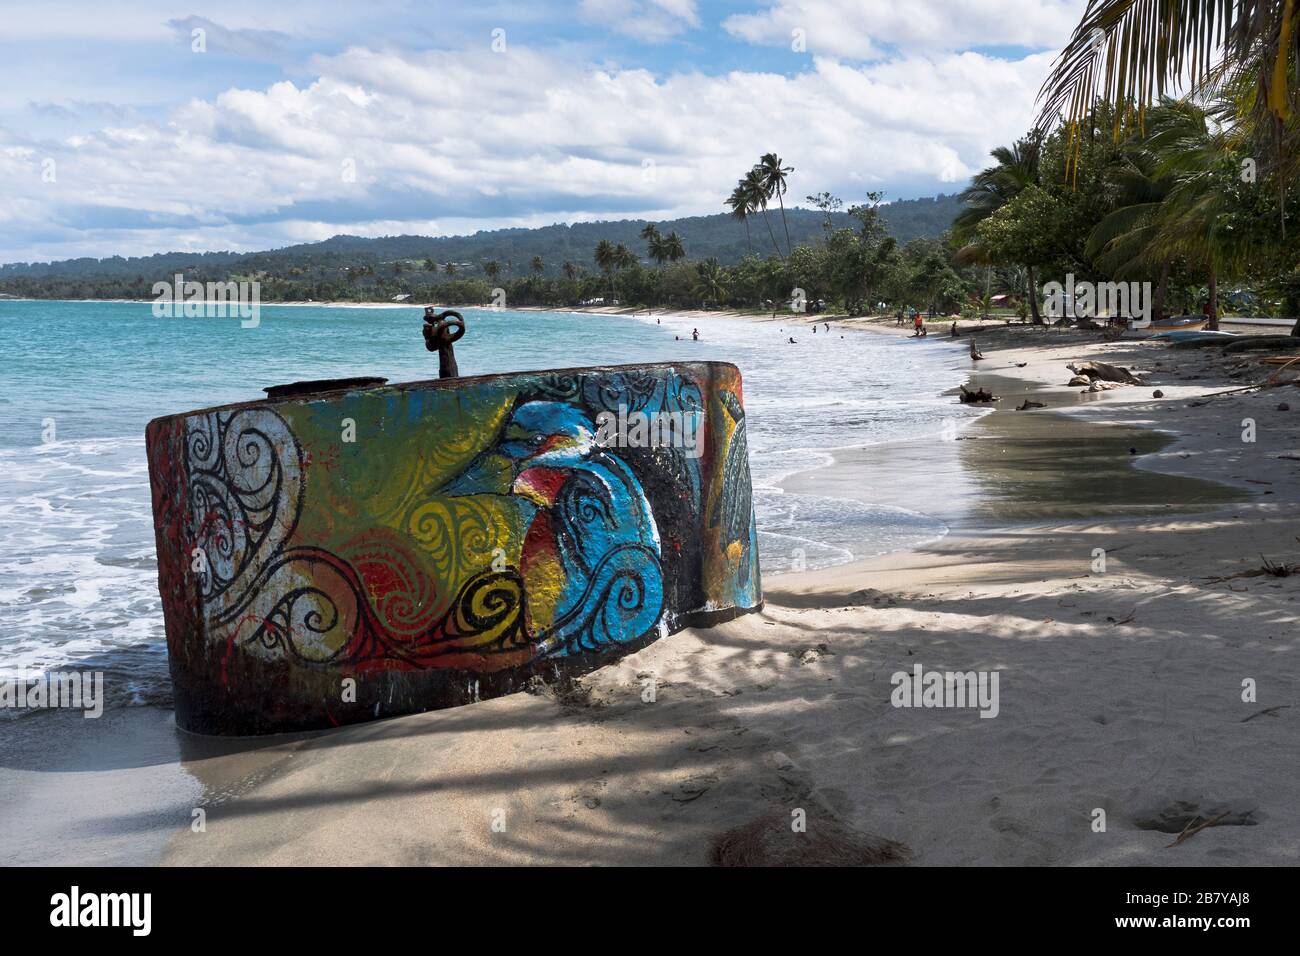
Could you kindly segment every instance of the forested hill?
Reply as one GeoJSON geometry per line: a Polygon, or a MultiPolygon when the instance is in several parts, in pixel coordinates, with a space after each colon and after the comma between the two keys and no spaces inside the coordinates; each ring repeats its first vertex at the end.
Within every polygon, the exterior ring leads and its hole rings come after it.
{"type": "MultiPolygon", "coordinates": [[[[558,275],[566,261],[591,270],[593,249],[601,239],[624,244],[644,260],[646,243],[639,237],[646,219],[563,224],[531,229],[505,229],[452,237],[395,236],[371,239],[342,235],[320,242],[255,253],[167,253],[144,257],[80,258],[47,263],[14,263],[0,266],[0,292],[15,294],[52,294],[43,280],[59,279],[69,295],[79,280],[110,279],[159,280],[181,270],[213,279],[262,272],[279,275],[326,266],[341,268],[390,263],[456,263],[459,275],[480,275],[484,263],[495,260],[502,276],[527,274],[535,256],[541,259],[545,275],[558,275]]],[[[750,218],[748,241],[745,226],[725,213],[657,222],[660,233],[678,232],[690,260],[717,258],[723,265],[737,263],[751,248],[760,255],[772,254],[768,224],[784,250],[785,236],[779,208],[770,209],[766,223],[761,215],[750,218]]],[[[901,243],[920,237],[937,237],[948,229],[962,205],[954,194],[900,201],[881,207],[881,216],[892,235],[901,243]]],[[[785,210],[791,242],[805,244],[822,236],[824,214],[815,210],[793,208],[785,210]]],[[[109,289],[83,288],[85,298],[111,293],[109,289]]],[[[835,225],[854,225],[846,214],[838,214],[835,225]]]]}

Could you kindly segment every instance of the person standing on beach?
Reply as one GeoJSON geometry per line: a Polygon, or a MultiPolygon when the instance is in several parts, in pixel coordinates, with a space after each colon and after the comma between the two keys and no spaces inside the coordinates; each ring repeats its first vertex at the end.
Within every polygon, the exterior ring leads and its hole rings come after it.
{"type": "Polygon", "coordinates": [[[919,310],[914,313],[914,336],[917,337],[921,336],[924,328],[922,313],[919,310]]]}

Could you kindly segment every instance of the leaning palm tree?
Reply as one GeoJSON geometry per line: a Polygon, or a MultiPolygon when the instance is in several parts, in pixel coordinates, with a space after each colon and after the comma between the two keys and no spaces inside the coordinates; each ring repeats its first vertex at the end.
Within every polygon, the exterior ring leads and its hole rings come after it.
{"type": "Polygon", "coordinates": [[[778,245],[767,214],[768,197],[765,180],[756,166],[748,172],[739,182],[737,188],[741,190],[750,209],[761,211],[775,251],[780,258],[785,259],[778,245]]]}
{"type": "MultiPolygon", "coordinates": [[[[1141,155],[1148,160],[1150,180],[1145,200],[1115,210],[1095,226],[1087,249],[1100,265],[1122,276],[1135,265],[1161,264],[1161,287],[1167,280],[1170,262],[1177,261],[1204,270],[1210,329],[1219,329],[1218,286],[1224,276],[1247,271],[1254,262],[1265,260],[1277,246],[1270,230],[1253,228],[1253,212],[1240,206],[1237,158],[1227,143],[1232,134],[1214,121],[1216,108],[1187,100],[1166,100],[1148,117],[1141,155]]],[[[1158,304],[1163,306],[1163,290],[1157,289],[1158,304]]]]}
{"type": "Polygon", "coordinates": [[[1233,193],[1237,170],[1225,140],[1230,135],[1214,123],[1206,107],[1184,100],[1170,107],[1171,117],[1156,134],[1159,172],[1172,183],[1161,205],[1156,233],[1151,246],[1156,257],[1171,259],[1180,257],[1203,268],[1207,276],[1207,296],[1211,330],[1219,329],[1218,283],[1225,274],[1241,271],[1257,256],[1265,252],[1252,230],[1243,230],[1233,193]]]}
{"type": "Polygon", "coordinates": [[[742,183],[738,184],[724,203],[731,209],[730,215],[745,224],[748,251],[753,252],[752,239],[748,219],[753,210],[750,204],[742,183]]]}
{"type": "MultiPolygon", "coordinates": [[[[975,236],[979,224],[1011,202],[1028,187],[1038,185],[1041,180],[1040,163],[1042,138],[1036,134],[1030,134],[1027,138],[1019,140],[1011,147],[998,147],[990,154],[997,162],[975,175],[970,184],[960,195],[965,207],[953,222],[952,238],[961,245],[957,259],[962,262],[989,261],[975,236]]],[[[1043,324],[1039,311],[1035,268],[1026,266],[1028,299],[1034,325],[1043,324]]]]}
{"type": "Polygon", "coordinates": [[[1240,117],[1257,128],[1272,125],[1279,163],[1283,160],[1281,129],[1300,109],[1300,0],[1090,0],[1082,18],[1040,91],[1039,130],[1047,130],[1064,112],[1069,133],[1077,139],[1098,95],[1114,106],[1116,135],[1126,115],[1135,111],[1140,115],[1186,79],[1189,94],[1202,95],[1223,84],[1238,86],[1240,117]]]}
{"type": "Polygon", "coordinates": [[[792,247],[784,210],[783,195],[787,188],[786,181],[786,175],[794,171],[793,167],[784,166],[782,160],[774,153],[767,153],[761,157],[757,167],[763,182],[768,199],[775,195],[779,202],[784,230],[787,241],[787,249],[792,252],[792,247]]]}

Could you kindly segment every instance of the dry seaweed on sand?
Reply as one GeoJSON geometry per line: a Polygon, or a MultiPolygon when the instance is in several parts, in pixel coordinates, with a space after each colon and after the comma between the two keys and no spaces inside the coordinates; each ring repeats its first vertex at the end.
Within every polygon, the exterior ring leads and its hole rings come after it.
{"type": "Polygon", "coordinates": [[[1295,575],[1300,575],[1300,564],[1276,563],[1271,562],[1261,554],[1262,567],[1245,570],[1230,575],[1205,578],[1206,583],[1213,584],[1220,583],[1241,578],[1268,576],[1283,578],[1295,575]]]}

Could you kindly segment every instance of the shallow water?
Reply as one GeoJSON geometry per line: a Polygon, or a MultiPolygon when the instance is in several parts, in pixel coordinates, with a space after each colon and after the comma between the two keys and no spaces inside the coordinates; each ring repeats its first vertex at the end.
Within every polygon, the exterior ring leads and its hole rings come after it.
{"type": "MultiPolygon", "coordinates": [[[[261,388],[293,380],[378,375],[395,382],[434,377],[437,365],[420,338],[421,310],[262,306],[259,327],[244,329],[237,318],[155,319],[148,304],[0,301],[0,331],[7,345],[0,355],[0,677],[68,665],[104,671],[111,703],[165,702],[169,692],[143,439],[145,423],[159,415],[262,397],[261,388]]],[[[938,341],[920,342],[869,333],[782,328],[780,324],[556,313],[465,310],[470,330],[456,350],[462,375],[588,365],[684,360],[720,360],[734,362],[743,372],[763,568],[769,573],[798,567],[815,568],[906,547],[946,533],[946,523],[922,508],[876,503],[871,495],[787,494],[777,486],[783,476],[830,460],[827,449],[939,435],[979,416],[940,394],[965,380],[962,352],[938,341]],[[704,322],[702,342],[691,341],[691,328],[704,322]]]]}

